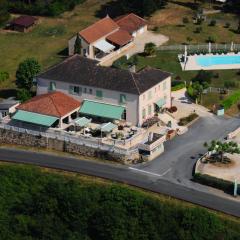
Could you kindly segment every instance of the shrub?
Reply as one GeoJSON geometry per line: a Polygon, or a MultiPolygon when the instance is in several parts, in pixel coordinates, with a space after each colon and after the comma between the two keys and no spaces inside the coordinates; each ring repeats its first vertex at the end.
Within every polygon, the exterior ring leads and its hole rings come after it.
{"type": "Polygon", "coordinates": [[[189,116],[185,117],[184,117],[180,119],[178,124],[180,125],[178,126],[184,126],[196,119],[198,116],[196,113],[191,113],[189,116]]]}
{"type": "Polygon", "coordinates": [[[234,81],[228,80],[230,81],[225,81],[224,83],[224,87],[228,89],[231,88],[236,88],[237,86],[236,82],[234,81]]]}
{"type": "Polygon", "coordinates": [[[184,25],[185,24],[188,24],[189,22],[189,21],[188,17],[183,17],[182,21],[184,25]]]}
{"type": "Polygon", "coordinates": [[[150,42],[151,43],[146,43],[144,48],[144,52],[147,56],[151,56],[155,54],[157,50],[156,45],[154,43],[150,42]]]}
{"type": "Polygon", "coordinates": [[[210,84],[212,80],[213,76],[213,72],[209,71],[200,70],[197,74],[192,80],[194,82],[199,82],[200,84],[204,84],[204,82],[207,82],[205,83],[210,84]]]}
{"type": "Polygon", "coordinates": [[[211,20],[209,24],[209,26],[216,26],[216,20],[211,20]]]}
{"type": "Polygon", "coordinates": [[[235,104],[239,101],[240,101],[240,91],[238,91],[228,97],[224,100],[223,100],[222,104],[225,110],[229,109],[231,106],[235,104]]]}
{"type": "Polygon", "coordinates": [[[201,33],[202,31],[202,27],[198,27],[195,29],[195,33],[201,33]]]}
{"type": "Polygon", "coordinates": [[[213,36],[209,36],[207,40],[207,42],[214,43],[216,42],[216,40],[213,36]]]}
{"type": "Polygon", "coordinates": [[[173,81],[172,84],[171,90],[174,91],[175,91],[185,88],[185,83],[182,81],[173,81]]]}
{"type": "Polygon", "coordinates": [[[231,25],[228,21],[225,25],[225,28],[230,28],[231,25]]]}
{"type": "Polygon", "coordinates": [[[9,79],[9,74],[7,72],[1,71],[0,72],[0,83],[5,81],[5,80],[9,79]]]}
{"type": "Polygon", "coordinates": [[[127,65],[128,61],[126,56],[123,56],[121,57],[115,61],[113,62],[112,66],[116,68],[122,68],[122,67],[127,65]]]}
{"type": "Polygon", "coordinates": [[[177,112],[177,107],[175,106],[173,106],[167,110],[171,113],[177,112]]]}

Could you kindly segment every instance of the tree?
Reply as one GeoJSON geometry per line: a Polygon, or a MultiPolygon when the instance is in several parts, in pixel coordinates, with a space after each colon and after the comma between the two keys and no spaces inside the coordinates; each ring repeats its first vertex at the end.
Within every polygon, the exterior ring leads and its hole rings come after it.
{"type": "Polygon", "coordinates": [[[5,22],[9,19],[10,15],[8,11],[7,2],[6,0],[0,0],[0,25],[5,22]]]}
{"type": "Polygon", "coordinates": [[[144,52],[147,56],[151,56],[155,54],[157,49],[156,50],[156,45],[154,43],[150,42],[151,43],[146,43],[144,48],[144,52]]]}
{"type": "Polygon", "coordinates": [[[27,59],[20,63],[16,72],[16,84],[19,88],[23,88],[29,91],[30,91],[33,85],[33,78],[40,72],[41,68],[41,67],[37,60],[33,58],[27,58],[27,59]]]}
{"type": "Polygon", "coordinates": [[[79,35],[79,32],[76,37],[75,43],[74,46],[74,54],[81,54],[82,50],[82,43],[81,39],[79,35]]]}
{"type": "Polygon", "coordinates": [[[232,142],[224,142],[212,140],[210,144],[206,143],[204,143],[204,147],[208,148],[208,151],[213,151],[217,156],[216,160],[221,161],[219,162],[224,162],[224,158],[226,153],[235,154],[233,153],[239,154],[240,152],[240,148],[239,148],[237,143],[230,141],[232,142]]]}
{"type": "Polygon", "coordinates": [[[17,99],[21,101],[19,102],[24,102],[30,99],[32,96],[30,92],[31,91],[29,91],[26,89],[19,89],[17,93],[17,99]]]}

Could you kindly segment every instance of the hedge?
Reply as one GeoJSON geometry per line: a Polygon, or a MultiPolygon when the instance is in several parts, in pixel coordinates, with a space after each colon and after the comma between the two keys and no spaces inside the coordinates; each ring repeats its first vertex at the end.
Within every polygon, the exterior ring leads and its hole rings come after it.
{"type": "MultiPolygon", "coordinates": [[[[226,180],[220,179],[209,175],[197,173],[194,176],[193,180],[196,182],[201,183],[201,184],[216,188],[222,190],[227,193],[232,194],[233,194],[234,188],[234,184],[231,182],[226,180]]],[[[238,184],[238,194],[240,194],[240,187],[238,184]]]]}
{"type": "Polygon", "coordinates": [[[2,82],[8,79],[9,79],[9,74],[6,72],[1,72],[0,70],[0,82],[2,82]]]}
{"type": "Polygon", "coordinates": [[[174,91],[175,91],[185,88],[185,83],[181,82],[171,87],[171,90],[174,91]]]}
{"type": "Polygon", "coordinates": [[[229,109],[231,106],[235,104],[239,101],[240,101],[240,91],[238,91],[228,97],[226,99],[222,101],[222,104],[225,110],[229,109]]]}

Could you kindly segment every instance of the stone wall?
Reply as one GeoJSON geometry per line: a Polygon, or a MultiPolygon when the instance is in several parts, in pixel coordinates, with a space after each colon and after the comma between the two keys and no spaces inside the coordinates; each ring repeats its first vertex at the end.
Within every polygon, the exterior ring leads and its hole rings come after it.
{"type": "Polygon", "coordinates": [[[57,139],[48,138],[41,136],[36,136],[26,133],[22,133],[11,130],[1,129],[0,127],[0,144],[7,144],[27,146],[32,147],[50,149],[58,151],[78,154],[84,156],[99,158],[105,160],[109,160],[114,161],[125,164],[134,163],[132,162],[138,161],[139,157],[139,153],[134,153],[130,155],[121,154],[114,152],[108,151],[104,151],[100,149],[88,147],[89,146],[80,145],[66,141],[64,141],[57,139]]]}

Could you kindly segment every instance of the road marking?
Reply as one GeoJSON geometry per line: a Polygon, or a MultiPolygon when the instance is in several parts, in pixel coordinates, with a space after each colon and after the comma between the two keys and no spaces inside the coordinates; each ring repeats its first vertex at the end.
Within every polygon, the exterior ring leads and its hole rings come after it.
{"type": "Polygon", "coordinates": [[[170,168],[163,173],[161,174],[159,174],[151,172],[136,168],[130,167],[128,168],[131,170],[132,170],[140,172],[147,174],[149,174],[155,176],[162,177],[167,174],[167,173],[171,171],[171,168],[170,168]]]}

